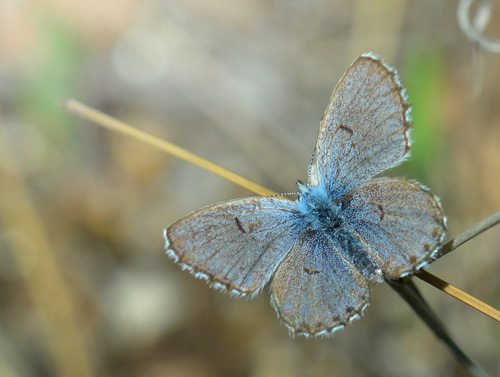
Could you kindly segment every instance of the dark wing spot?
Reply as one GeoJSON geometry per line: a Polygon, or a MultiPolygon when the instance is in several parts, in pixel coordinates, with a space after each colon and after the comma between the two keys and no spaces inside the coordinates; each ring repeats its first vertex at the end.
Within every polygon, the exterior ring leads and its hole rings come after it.
{"type": "Polygon", "coordinates": [[[442,229],[440,228],[435,228],[432,233],[432,234],[433,237],[437,237],[441,235],[442,233],[442,229]]]}
{"type": "Polygon", "coordinates": [[[339,124],[339,129],[340,129],[347,132],[352,136],[353,134],[353,130],[350,128],[342,124],[340,126],[339,124]]]}
{"type": "Polygon", "coordinates": [[[381,221],[384,220],[385,214],[384,209],[383,211],[383,206],[380,204],[378,204],[378,208],[380,211],[381,212],[379,216],[381,221]]]}
{"type": "Polygon", "coordinates": [[[310,275],[317,274],[321,272],[322,271],[316,270],[311,270],[306,267],[303,268],[303,269],[305,273],[309,274],[310,275]]]}
{"type": "Polygon", "coordinates": [[[315,229],[314,231],[309,225],[306,229],[305,227],[304,234],[304,236],[307,237],[311,237],[315,235],[316,233],[315,229]]]}
{"type": "Polygon", "coordinates": [[[246,232],[238,218],[239,217],[235,217],[234,219],[239,230],[244,234],[246,234],[246,232]]]}
{"type": "MultiPolygon", "coordinates": [[[[410,148],[410,142],[408,137],[407,130],[409,127],[409,125],[406,125],[406,127],[404,127],[404,131],[405,145],[405,149],[403,153],[403,155],[406,155],[408,152],[410,148]]],[[[406,113],[407,106],[405,106],[405,111],[406,113]]]]}

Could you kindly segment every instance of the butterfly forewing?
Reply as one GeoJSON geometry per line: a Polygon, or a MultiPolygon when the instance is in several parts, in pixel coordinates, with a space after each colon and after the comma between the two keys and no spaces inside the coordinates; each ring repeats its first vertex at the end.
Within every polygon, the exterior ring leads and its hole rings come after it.
{"type": "Polygon", "coordinates": [[[265,285],[294,243],[298,229],[297,215],[293,202],[275,198],[265,198],[255,197],[221,203],[196,211],[166,228],[164,232],[167,254],[198,277],[206,279],[216,287],[240,295],[256,293],[265,285]]]}
{"type": "Polygon", "coordinates": [[[325,236],[317,233],[311,234],[306,231],[298,236],[297,242],[278,268],[272,282],[272,302],[280,318],[294,334],[303,335],[327,335],[335,330],[343,327],[353,319],[358,317],[369,302],[370,290],[367,281],[352,264],[348,261],[340,250],[325,236]]]}
{"type": "Polygon", "coordinates": [[[414,272],[432,260],[445,235],[446,227],[446,221],[439,200],[429,191],[417,183],[403,179],[391,178],[370,179],[353,192],[350,199],[345,218],[353,233],[388,278],[398,278],[414,272]]]}
{"type": "Polygon", "coordinates": [[[354,62],[336,87],[321,121],[316,150],[316,158],[313,167],[313,177],[324,183],[331,194],[337,197],[347,193],[354,187],[383,170],[401,162],[410,147],[409,132],[410,122],[409,113],[405,95],[395,71],[390,68],[371,55],[363,55],[354,62]]]}

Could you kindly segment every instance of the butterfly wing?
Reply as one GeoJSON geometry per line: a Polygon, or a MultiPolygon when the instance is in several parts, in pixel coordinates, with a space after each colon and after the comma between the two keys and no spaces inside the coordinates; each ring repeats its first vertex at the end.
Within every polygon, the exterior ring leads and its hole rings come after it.
{"type": "Polygon", "coordinates": [[[446,233],[446,220],[438,198],[418,183],[402,179],[392,178],[378,178],[367,181],[354,191],[350,197],[344,218],[351,228],[353,234],[388,278],[398,278],[414,272],[432,260],[446,233]]]}
{"type": "Polygon", "coordinates": [[[325,335],[343,327],[352,320],[359,317],[363,310],[369,304],[370,290],[367,281],[354,266],[348,261],[340,250],[325,236],[304,231],[299,237],[297,242],[279,266],[274,276],[271,287],[272,293],[271,300],[279,318],[283,321],[293,334],[309,336],[314,335],[325,335]]]}
{"type": "Polygon", "coordinates": [[[384,64],[372,55],[361,55],[350,67],[336,87],[321,121],[316,150],[316,157],[311,169],[311,184],[316,185],[323,182],[331,194],[338,197],[348,192],[354,187],[383,170],[401,162],[409,150],[410,144],[409,133],[410,125],[409,106],[406,100],[406,96],[395,71],[384,64]]]}
{"type": "Polygon", "coordinates": [[[167,253],[173,259],[198,277],[207,280],[215,287],[237,295],[257,294],[269,280],[296,240],[297,229],[300,224],[297,220],[296,204],[279,198],[253,197],[221,203],[203,208],[168,226],[164,231],[167,253]]]}

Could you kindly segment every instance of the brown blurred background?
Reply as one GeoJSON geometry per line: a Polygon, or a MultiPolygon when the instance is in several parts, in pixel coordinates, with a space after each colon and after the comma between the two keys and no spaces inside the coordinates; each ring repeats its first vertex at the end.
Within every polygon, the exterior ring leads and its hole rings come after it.
{"type": "MultiPolygon", "coordinates": [[[[250,194],[207,172],[65,113],[56,103],[70,96],[188,149],[278,192],[294,191],[296,179],[305,180],[319,121],[334,87],[355,56],[371,50],[398,69],[414,106],[413,159],[389,173],[418,179],[440,196],[449,219],[451,238],[500,208],[500,56],[482,52],[476,61],[472,46],[456,24],[456,2],[381,0],[290,1],[282,0],[215,1],[178,0],[122,1],[5,0],[0,3],[0,377],[78,376],[187,376],[465,376],[447,350],[387,285],[376,286],[365,317],[325,340],[291,339],[271,309],[267,290],[254,300],[234,299],[208,288],[169,260],[163,252],[162,228],[196,208],[250,194]]],[[[500,307],[500,230],[495,228],[433,264],[428,270],[496,307],[500,307]]],[[[493,375],[500,375],[500,325],[420,281],[416,282],[464,350],[493,375]]],[[[485,34],[500,37],[500,3],[493,0],[492,22],[485,34]]]]}

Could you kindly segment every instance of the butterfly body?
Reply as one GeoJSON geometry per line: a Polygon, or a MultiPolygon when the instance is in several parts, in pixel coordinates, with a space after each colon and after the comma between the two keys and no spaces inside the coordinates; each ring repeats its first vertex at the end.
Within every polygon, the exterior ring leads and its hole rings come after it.
{"type": "Polygon", "coordinates": [[[299,190],[300,194],[297,206],[299,213],[303,216],[304,232],[316,233],[320,234],[329,239],[329,242],[335,244],[338,248],[363,274],[367,279],[373,282],[378,282],[382,281],[382,273],[354,236],[348,224],[344,218],[346,214],[345,208],[348,206],[347,197],[334,198],[330,196],[324,185],[312,186],[308,187],[299,183],[299,190]]]}
{"type": "Polygon", "coordinates": [[[337,230],[343,228],[344,224],[342,216],[342,204],[339,200],[335,200],[328,195],[326,188],[322,185],[308,187],[299,183],[299,197],[297,207],[298,210],[303,217],[306,224],[312,231],[329,232],[333,233],[337,230]]]}
{"type": "Polygon", "coordinates": [[[401,162],[407,157],[410,146],[409,132],[411,121],[406,95],[394,70],[371,54],[364,54],[353,63],[335,89],[322,119],[308,184],[298,183],[299,196],[297,201],[274,197],[252,197],[225,202],[202,208],[175,222],[164,230],[166,254],[197,277],[205,279],[214,287],[238,296],[255,296],[270,282],[271,301],[279,317],[292,334],[308,336],[327,335],[358,318],[369,303],[371,284],[412,274],[432,261],[445,236],[446,220],[437,197],[419,183],[399,178],[372,178],[378,173],[401,162]]]}

